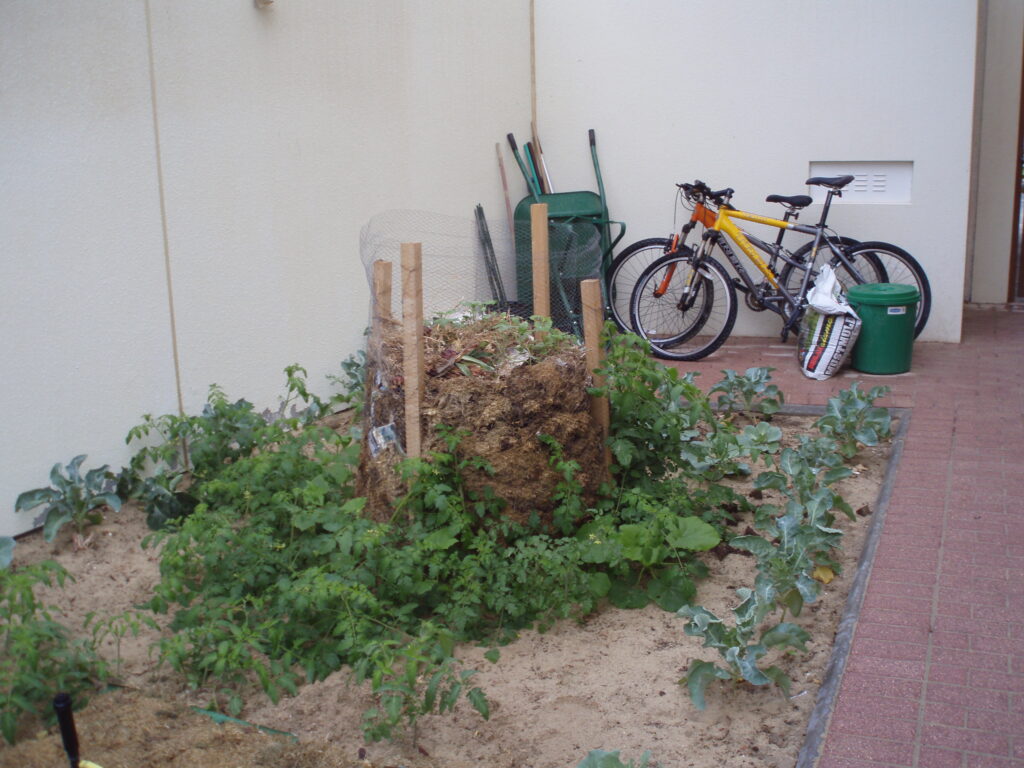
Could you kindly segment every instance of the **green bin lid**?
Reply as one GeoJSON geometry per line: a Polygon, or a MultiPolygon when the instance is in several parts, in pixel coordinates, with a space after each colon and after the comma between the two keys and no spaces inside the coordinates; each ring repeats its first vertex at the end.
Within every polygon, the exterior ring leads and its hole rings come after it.
{"type": "Polygon", "coordinates": [[[847,292],[847,298],[852,303],[867,305],[898,306],[914,303],[920,300],[920,292],[915,286],[893,283],[869,283],[851,286],[847,292]]]}

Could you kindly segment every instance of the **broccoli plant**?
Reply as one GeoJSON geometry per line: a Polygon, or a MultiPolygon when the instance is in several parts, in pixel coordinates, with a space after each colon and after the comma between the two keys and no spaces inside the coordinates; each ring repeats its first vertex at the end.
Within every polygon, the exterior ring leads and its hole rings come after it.
{"type": "Polygon", "coordinates": [[[716,404],[720,411],[730,414],[740,411],[750,413],[758,411],[767,416],[778,412],[784,403],[784,396],[776,385],[770,383],[772,367],[753,367],[747,369],[743,376],[732,370],[723,370],[724,379],[711,388],[709,396],[717,392],[721,393],[718,398],[716,404]]]}
{"type": "Polygon", "coordinates": [[[891,417],[887,409],[875,406],[874,401],[888,393],[890,388],[883,386],[877,386],[865,393],[860,390],[856,381],[849,390],[843,390],[835,397],[829,399],[826,413],[815,422],[816,428],[824,435],[837,440],[839,452],[846,458],[851,458],[857,453],[860,445],[875,446],[882,440],[892,436],[891,417]]]}
{"type": "Polygon", "coordinates": [[[772,647],[806,649],[805,642],[811,638],[805,630],[789,622],[778,623],[760,632],[758,640],[753,642],[765,618],[775,605],[772,596],[758,589],[740,588],[735,591],[741,603],[732,610],[734,619],[731,626],[701,606],[685,605],[676,613],[688,620],[684,630],[687,635],[704,638],[704,647],[717,649],[723,664],[695,659],[690,663],[687,676],[678,682],[686,684],[694,705],[702,711],[705,707],[705,689],[710,682],[716,679],[747,682],[759,686],[775,683],[788,695],[790,684],[789,676],[777,666],[761,667],[761,660],[772,647]]]}
{"type": "Polygon", "coordinates": [[[86,546],[89,540],[83,537],[86,528],[102,521],[102,508],[107,507],[116,511],[121,508],[121,499],[115,491],[116,478],[106,465],[90,470],[83,475],[80,468],[87,455],[78,455],[63,469],[59,462],[53,466],[50,475],[52,485],[20,493],[16,501],[15,509],[20,512],[43,506],[42,514],[35,520],[35,524],[43,523],[44,538],[51,542],[65,523],[71,522],[75,527],[75,546],[86,546]]]}

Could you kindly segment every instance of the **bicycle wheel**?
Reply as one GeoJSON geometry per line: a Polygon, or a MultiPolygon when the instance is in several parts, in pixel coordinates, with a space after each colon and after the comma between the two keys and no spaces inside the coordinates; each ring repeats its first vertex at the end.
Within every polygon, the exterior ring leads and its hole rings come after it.
{"type": "Polygon", "coordinates": [[[915,322],[915,338],[920,334],[928,320],[932,301],[929,281],[923,269],[914,257],[904,250],[892,244],[881,242],[865,242],[851,248],[849,252],[851,259],[873,259],[880,264],[882,271],[880,282],[903,284],[916,287],[920,293],[915,322]]]}
{"type": "MultiPolygon", "coordinates": [[[[821,266],[825,263],[830,263],[834,270],[838,281],[846,289],[858,283],[871,282],[884,282],[885,274],[878,260],[866,254],[862,254],[855,260],[847,256],[857,273],[853,273],[846,265],[838,261],[832,251],[826,244],[822,243],[815,257],[811,276],[808,282],[808,288],[814,284],[821,266]]],[[[803,267],[787,263],[780,274],[780,282],[792,296],[796,296],[801,287],[805,272],[803,267]]],[[[802,246],[792,254],[792,259],[799,264],[807,264],[813,245],[813,241],[802,246]]],[[[828,237],[830,241],[847,249],[858,245],[859,241],[844,237],[828,237]]]]}
{"type": "Polygon", "coordinates": [[[698,360],[717,350],[730,334],[736,319],[737,307],[735,291],[731,279],[723,266],[711,256],[702,256],[694,274],[695,257],[691,254],[673,253],[650,264],[637,281],[630,299],[630,320],[635,332],[650,343],[652,351],[657,357],[674,360],[698,360]]]}
{"type": "Polygon", "coordinates": [[[671,245],[671,240],[667,238],[649,238],[630,245],[615,258],[605,273],[605,281],[612,318],[619,328],[624,331],[631,331],[629,307],[630,297],[634,286],[641,273],[652,263],[663,256],[671,245]]]}

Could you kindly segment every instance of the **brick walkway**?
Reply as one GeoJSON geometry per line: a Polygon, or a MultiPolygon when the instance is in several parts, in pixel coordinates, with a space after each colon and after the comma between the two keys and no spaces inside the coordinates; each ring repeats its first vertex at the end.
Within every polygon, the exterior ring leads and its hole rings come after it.
{"type": "Polygon", "coordinates": [[[720,370],[767,365],[777,369],[772,376],[791,404],[819,405],[858,379],[863,390],[880,383],[893,388],[881,404],[912,409],[909,429],[844,674],[818,761],[817,768],[879,768],[884,765],[929,768],[1024,767],[1024,490],[1024,312],[966,308],[962,344],[915,343],[911,373],[893,376],[869,376],[849,370],[823,383],[804,378],[798,369],[793,342],[782,346],[776,339],[734,338],[712,356],[696,363],[675,364],[683,371],[700,370],[698,383],[706,388],[721,379],[720,370]]]}

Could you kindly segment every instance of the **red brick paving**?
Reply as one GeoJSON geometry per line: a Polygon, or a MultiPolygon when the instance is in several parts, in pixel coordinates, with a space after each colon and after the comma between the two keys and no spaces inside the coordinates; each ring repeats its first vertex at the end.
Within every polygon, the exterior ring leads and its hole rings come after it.
{"type": "Polygon", "coordinates": [[[857,380],[863,390],[882,383],[892,390],[880,404],[911,409],[911,420],[851,650],[817,768],[1022,768],[1024,759],[1024,460],[1024,313],[966,307],[961,344],[915,343],[910,373],[892,376],[866,375],[850,370],[821,383],[800,374],[793,345],[770,339],[732,338],[711,357],[692,363],[673,364],[682,371],[699,371],[697,383],[707,388],[720,380],[723,368],[742,372],[751,366],[770,366],[789,404],[819,405],[857,380]]]}

